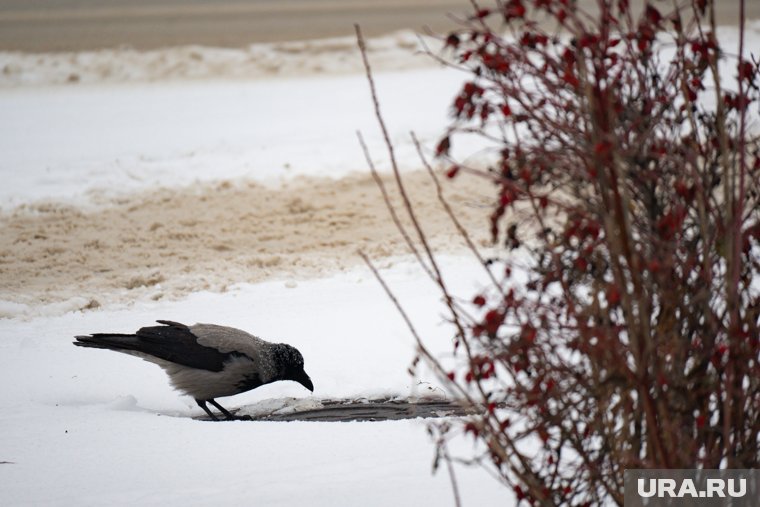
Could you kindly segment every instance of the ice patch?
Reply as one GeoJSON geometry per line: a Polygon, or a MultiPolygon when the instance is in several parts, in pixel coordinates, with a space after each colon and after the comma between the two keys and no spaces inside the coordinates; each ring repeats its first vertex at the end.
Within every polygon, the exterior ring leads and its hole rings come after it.
{"type": "Polygon", "coordinates": [[[303,398],[285,397],[286,398],[266,399],[251,405],[241,407],[236,415],[243,416],[247,415],[256,418],[274,415],[290,414],[303,411],[320,409],[324,407],[320,400],[311,397],[307,398],[303,398]]]}

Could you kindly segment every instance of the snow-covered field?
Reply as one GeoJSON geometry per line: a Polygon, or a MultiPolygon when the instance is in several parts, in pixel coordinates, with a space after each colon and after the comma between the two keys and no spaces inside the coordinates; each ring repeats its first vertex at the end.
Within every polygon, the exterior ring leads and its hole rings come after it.
{"type": "MultiPolygon", "coordinates": [[[[43,198],[68,199],[86,194],[119,193],[161,186],[185,185],[198,180],[248,178],[269,182],[304,175],[339,177],[351,172],[367,170],[356,135],[358,129],[366,135],[373,153],[380,159],[385,155],[372,109],[366,79],[359,73],[342,76],[320,76],[307,79],[277,78],[247,81],[237,80],[171,81],[164,83],[102,84],[13,88],[0,91],[0,171],[7,182],[0,189],[0,206],[5,207],[43,198]]],[[[414,129],[422,139],[430,140],[441,135],[450,102],[462,77],[455,72],[428,69],[411,72],[391,72],[378,75],[378,86],[382,94],[384,112],[400,147],[402,160],[417,162],[408,133],[414,129]]]]}
{"type": "MultiPolygon", "coordinates": [[[[401,318],[366,268],[327,262],[318,274],[293,278],[301,264],[287,266],[287,276],[278,276],[277,262],[261,284],[231,283],[210,291],[192,273],[193,250],[185,254],[188,290],[178,297],[162,291],[161,267],[176,261],[170,255],[145,282],[108,285],[113,294],[92,305],[80,288],[116,272],[128,278],[148,262],[139,257],[68,279],[56,277],[55,287],[44,287],[45,273],[56,265],[25,258],[39,272],[26,294],[0,289],[0,505],[453,505],[451,487],[446,473],[430,474],[434,449],[421,420],[366,423],[248,422],[209,423],[191,418],[203,414],[191,399],[174,394],[160,368],[128,356],[72,347],[72,336],[97,332],[131,332],[158,319],[225,324],[245,329],[266,339],[290,343],[302,351],[316,390],[312,396],[295,383],[272,384],[221,402],[234,408],[289,397],[448,396],[423,368],[414,379],[406,373],[415,349],[401,318]]],[[[335,44],[346,65],[315,69],[313,53],[302,70],[292,57],[284,76],[218,70],[275,50],[271,46],[239,52],[199,49],[140,54],[132,51],[37,61],[20,54],[0,54],[0,68],[9,69],[0,89],[0,280],[13,280],[10,258],[16,247],[4,242],[23,220],[56,216],[73,206],[73,216],[123,205],[126,223],[133,221],[142,196],[160,188],[169,195],[191,187],[190,223],[200,223],[208,195],[245,181],[276,188],[303,177],[328,177],[337,181],[367,169],[354,133],[361,129],[381,169],[388,167],[363,75],[356,70],[357,53],[335,44]],[[202,60],[206,75],[193,74],[191,62],[202,60]]],[[[464,76],[419,62],[409,46],[409,59],[376,74],[383,109],[404,170],[420,168],[407,134],[413,129],[429,147],[445,127],[448,106],[464,76]]],[[[385,255],[375,260],[433,350],[448,354],[451,334],[433,286],[409,260],[385,255]]],[[[512,501],[505,489],[480,470],[457,467],[457,476],[464,505],[505,505],[512,501]]],[[[85,226],[75,220],[56,226],[75,240],[65,244],[45,244],[50,233],[42,229],[14,236],[19,243],[43,242],[44,257],[82,251],[69,262],[89,266],[87,248],[98,248],[98,242],[76,243],[85,226]]],[[[481,271],[467,256],[449,255],[443,258],[452,291],[469,297],[483,281],[481,271]]],[[[293,228],[309,219],[309,192],[295,186],[294,204],[293,228]]],[[[150,250],[161,225],[148,221],[132,224],[141,235],[137,245],[150,250]]],[[[376,42],[378,48],[395,47],[394,59],[402,58],[407,38],[376,42]]],[[[259,215],[221,216],[231,230],[259,215]]],[[[240,260],[216,244],[222,267],[240,260]]],[[[332,49],[315,44],[323,61],[330,61],[332,49]]],[[[753,24],[749,40],[758,47],[760,25],[753,24]]],[[[472,444],[462,439],[454,451],[470,452],[472,444]]],[[[200,244],[208,240],[195,231],[189,236],[200,244]]],[[[350,243],[344,255],[356,256],[350,243]]],[[[262,269],[255,261],[247,269],[262,269]]],[[[338,219],[326,226],[341,227],[338,219]]]]}

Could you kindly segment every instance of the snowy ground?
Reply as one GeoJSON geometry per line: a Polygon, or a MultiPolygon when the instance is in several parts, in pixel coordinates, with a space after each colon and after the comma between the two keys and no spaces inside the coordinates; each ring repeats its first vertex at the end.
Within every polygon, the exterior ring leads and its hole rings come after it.
{"type": "MultiPolygon", "coordinates": [[[[68,281],[59,279],[38,305],[0,288],[0,505],[400,505],[453,505],[447,474],[431,475],[433,447],[420,420],[373,423],[210,423],[191,419],[202,412],[191,400],[172,392],[161,369],[128,356],[72,347],[72,336],[97,332],[130,332],[157,319],[217,323],[240,327],[267,339],[291,343],[302,351],[318,397],[362,397],[378,395],[446,395],[423,369],[413,379],[405,372],[414,354],[412,339],[395,310],[367,270],[356,266],[337,272],[326,269],[306,279],[278,278],[276,270],[262,283],[225,285],[223,292],[205,290],[202,283],[180,299],[122,287],[96,307],[76,299],[82,283],[103,277],[95,270],[68,281]]],[[[238,76],[223,80],[159,72],[148,81],[128,78],[126,83],[82,73],[77,84],[60,84],[60,77],[73,69],[65,62],[41,61],[38,75],[23,56],[4,54],[0,65],[25,74],[35,86],[18,86],[24,79],[4,83],[0,96],[0,206],[4,238],[25,218],[61,212],[60,201],[82,212],[142,201],[133,197],[160,188],[172,194],[200,181],[253,182],[275,187],[303,176],[331,177],[337,181],[366,168],[354,132],[361,129],[381,167],[387,167],[363,76],[343,67],[337,74],[284,77],[238,76]],[[64,65],[63,74],[47,71],[64,65]]],[[[382,71],[376,76],[385,113],[404,168],[419,168],[407,134],[414,129],[426,143],[435,142],[446,122],[447,107],[463,76],[449,71],[410,64],[407,70],[382,71]]],[[[451,334],[432,286],[410,262],[387,256],[378,259],[384,273],[433,350],[448,353],[451,334]]],[[[458,477],[464,505],[505,505],[505,490],[483,471],[459,468],[458,477]]],[[[444,261],[453,291],[468,297],[476,291],[482,274],[469,258],[450,254],[444,261]]],[[[285,397],[307,398],[309,394],[297,385],[279,383],[221,401],[232,408],[285,397]]],[[[155,230],[149,222],[137,225],[149,249],[155,230]]],[[[199,189],[196,213],[204,214],[204,196],[218,187],[199,189]]],[[[136,270],[144,260],[137,258],[113,269],[136,270]]],[[[18,241],[46,241],[46,234],[32,232],[18,241]]],[[[74,238],[83,231],[77,224],[61,226],[74,238]]],[[[50,244],[46,256],[62,255],[61,244],[50,244]]],[[[1,262],[0,275],[6,281],[15,275],[1,262]]],[[[233,229],[242,217],[223,217],[233,229]]],[[[466,453],[473,444],[462,439],[459,450],[466,453]]],[[[0,242],[0,260],[12,247],[0,242]]],[[[115,57],[114,68],[132,65],[115,57]]],[[[222,264],[239,262],[238,257],[226,256],[222,264]]],[[[124,213],[128,222],[134,216],[126,205],[124,213]]],[[[755,23],[751,40],[760,40],[755,23]]],[[[80,263],[89,266],[83,249],[80,263]]],[[[293,217],[296,224],[309,216],[293,217]]]]}
{"type": "MultiPolygon", "coordinates": [[[[245,177],[269,182],[306,174],[335,177],[367,170],[355,132],[361,129],[378,159],[384,156],[365,78],[359,74],[342,76],[241,81],[210,81],[15,88],[0,92],[0,172],[8,178],[0,190],[0,205],[8,206],[43,198],[66,199],[84,194],[120,193],[165,185],[185,185],[194,181],[245,177]],[[32,151],[29,146],[42,146],[46,148],[32,151]]],[[[400,146],[402,160],[416,162],[408,132],[413,129],[425,141],[441,135],[451,101],[463,77],[457,73],[438,70],[385,73],[377,77],[384,111],[400,146]]]]}
{"type": "MultiPolygon", "coordinates": [[[[130,331],[157,318],[230,324],[297,346],[306,357],[306,369],[315,382],[315,397],[355,397],[390,394],[444,395],[429,374],[412,380],[405,372],[413,353],[410,338],[385,295],[365,271],[357,271],[324,279],[302,282],[291,288],[279,281],[238,287],[225,294],[199,293],[179,302],[137,303],[128,308],[66,313],[58,317],[0,321],[0,377],[3,412],[0,418],[0,461],[10,461],[0,467],[0,502],[4,505],[223,505],[389,505],[452,505],[451,489],[445,473],[431,474],[432,448],[422,420],[368,423],[210,423],[190,419],[202,413],[192,400],[172,392],[161,369],[131,357],[107,352],[76,349],[70,343],[73,335],[98,331],[130,331]]],[[[431,288],[410,265],[401,263],[386,273],[439,351],[449,350],[449,329],[442,325],[430,296],[431,288]]],[[[481,472],[463,469],[458,477],[467,504],[500,505],[501,492],[494,480],[481,472]]],[[[295,383],[279,383],[225,400],[232,407],[285,396],[306,397],[310,394],[295,383]]],[[[472,269],[462,269],[454,282],[470,291],[475,277],[472,269]]],[[[465,267],[460,259],[450,259],[452,265],[465,267]]]]}
{"type": "MultiPolygon", "coordinates": [[[[58,279],[44,305],[0,289],[0,405],[0,505],[350,505],[452,505],[453,501],[448,475],[430,473],[434,451],[423,420],[368,423],[212,423],[191,419],[203,413],[191,400],[172,391],[161,369],[125,355],[73,348],[72,336],[102,331],[130,332],[157,319],[219,323],[243,328],[265,338],[294,344],[302,351],[315,386],[313,397],[448,396],[423,369],[415,379],[406,372],[414,353],[412,340],[391,303],[365,268],[355,267],[336,273],[327,268],[302,280],[271,275],[266,283],[227,285],[222,293],[203,290],[203,284],[180,300],[134,289],[114,288],[115,298],[103,297],[99,308],[84,309],[75,279],[58,279]]],[[[134,219],[128,203],[157,187],[169,192],[209,181],[256,182],[275,188],[306,175],[342,180],[351,173],[367,171],[354,132],[362,130],[381,167],[387,167],[364,78],[358,72],[309,77],[186,81],[176,76],[155,82],[56,84],[55,79],[30,86],[9,85],[0,92],[0,172],[5,183],[0,189],[3,227],[12,232],[21,219],[61,213],[61,202],[86,212],[125,204],[125,221],[134,219]]],[[[384,108],[405,169],[419,168],[407,134],[414,129],[426,142],[435,142],[445,122],[447,107],[462,77],[439,69],[424,67],[409,71],[386,71],[377,75],[384,108]]],[[[377,261],[435,350],[449,352],[451,330],[446,327],[431,285],[412,264],[396,258],[382,257],[377,261]]],[[[457,477],[465,504],[503,505],[503,488],[480,471],[461,469],[457,477]]],[[[296,384],[280,383],[221,401],[232,408],[287,397],[306,398],[311,395],[296,384]]],[[[457,273],[452,283],[468,295],[477,288],[478,269],[466,258],[451,256],[444,261],[457,273]]],[[[41,233],[53,256],[84,246],[57,243],[41,233]]],[[[143,229],[145,248],[149,248],[155,232],[148,222],[143,229]]],[[[145,262],[137,258],[116,268],[127,272],[145,262]]],[[[64,225],[74,239],[82,234],[81,224],[64,225]]],[[[14,275],[2,263],[0,273],[9,279],[14,275]]],[[[307,208],[311,194],[300,194],[307,208]]],[[[239,217],[224,217],[234,226],[239,217]]],[[[93,282],[102,275],[87,273],[93,282]]]]}

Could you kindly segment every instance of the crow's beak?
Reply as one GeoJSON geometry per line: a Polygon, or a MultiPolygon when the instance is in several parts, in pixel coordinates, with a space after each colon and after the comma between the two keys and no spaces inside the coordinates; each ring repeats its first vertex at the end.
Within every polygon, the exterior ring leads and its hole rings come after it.
{"type": "Polygon", "coordinates": [[[314,388],[313,384],[309,376],[302,370],[298,371],[291,379],[299,383],[309,390],[309,391],[313,392],[314,388]]]}

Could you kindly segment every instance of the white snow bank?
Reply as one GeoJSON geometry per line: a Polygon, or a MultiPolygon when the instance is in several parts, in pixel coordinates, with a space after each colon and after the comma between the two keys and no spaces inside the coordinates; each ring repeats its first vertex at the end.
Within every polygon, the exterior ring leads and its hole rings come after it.
{"type": "MultiPolygon", "coordinates": [[[[130,47],[74,52],[28,53],[12,51],[0,51],[0,88],[32,86],[147,82],[206,79],[253,79],[290,76],[304,76],[364,72],[355,36],[311,40],[253,44],[242,48],[225,48],[190,45],[140,51],[130,47]]],[[[423,53],[428,51],[439,52],[442,47],[441,40],[409,30],[401,30],[382,37],[372,38],[367,41],[368,54],[376,70],[401,70],[433,66],[436,62],[423,53]]],[[[733,43],[738,37],[738,29],[731,26],[719,26],[718,36],[733,54],[737,46],[733,43]]],[[[760,20],[748,20],[746,25],[747,47],[753,49],[753,40],[760,32],[760,20]]]]}
{"type": "Polygon", "coordinates": [[[12,301],[4,300],[0,300],[0,319],[9,318],[19,317],[27,314],[32,310],[29,306],[25,304],[12,301]]]}
{"type": "Polygon", "coordinates": [[[58,316],[65,313],[84,310],[93,306],[93,301],[89,299],[81,297],[73,297],[63,301],[34,306],[7,300],[0,300],[0,319],[11,318],[15,318],[26,319],[34,317],[51,316],[58,316]]]}
{"type": "MultiPolygon", "coordinates": [[[[245,79],[300,75],[348,73],[362,70],[361,59],[354,36],[325,39],[254,44],[244,48],[216,48],[193,45],[141,51],[127,47],[92,51],[43,53],[0,52],[0,87],[61,84],[146,82],[195,79],[245,79]]],[[[414,32],[407,30],[368,40],[368,53],[378,69],[395,70],[432,65],[434,61],[421,54],[425,46],[437,49],[440,45],[438,41],[429,37],[422,38],[414,32]]]]}

